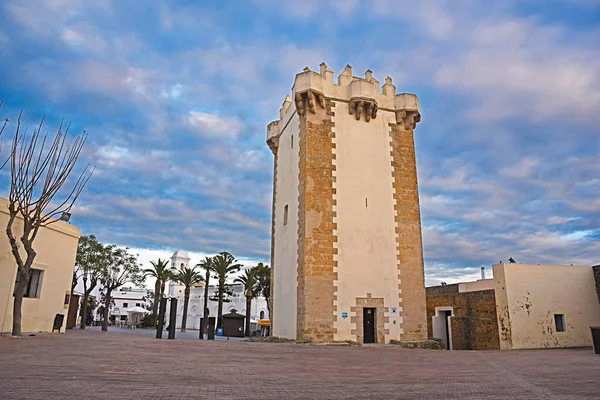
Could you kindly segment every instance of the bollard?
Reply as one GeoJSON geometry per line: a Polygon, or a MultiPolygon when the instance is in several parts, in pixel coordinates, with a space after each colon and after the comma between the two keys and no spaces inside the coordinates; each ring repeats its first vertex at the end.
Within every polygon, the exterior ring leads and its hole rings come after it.
{"type": "Polygon", "coordinates": [[[166,310],[166,306],[167,300],[168,299],[164,298],[160,300],[158,322],[156,329],[156,338],[161,340],[162,336],[162,332],[164,327],[163,323],[166,310]]]}
{"type": "Polygon", "coordinates": [[[214,340],[215,334],[215,318],[213,317],[209,317],[208,320],[208,340],[214,340]]]}
{"type": "Polygon", "coordinates": [[[177,300],[176,298],[172,298],[171,300],[170,298],[170,315],[169,326],[168,339],[175,339],[176,322],[177,314],[177,300]]]}

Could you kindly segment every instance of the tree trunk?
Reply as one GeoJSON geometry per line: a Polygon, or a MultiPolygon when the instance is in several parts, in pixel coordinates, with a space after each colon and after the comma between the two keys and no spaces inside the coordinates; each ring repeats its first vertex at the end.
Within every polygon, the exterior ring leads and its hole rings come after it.
{"type": "Polygon", "coordinates": [[[19,276],[19,283],[15,289],[13,308],[13,319],[12,336],[22,336],[22,326],[21,328],[22,316],[21,312],[24,295],[31,275],[31,269],[36,253],[32,245],[32,241],[37,231],[38,230],[34,230],[33,236],[29,236],[32,230],[31,222],[26,220],[23,223],[23,234],[20,239],[27,255],[27,259],[23,262],[17,241],[13,234],[12,228],[17,215],[14,204],[10,202],[9,207],[9,220],[7,225],[6,232],[11,247],[11,251],[18,267],[16,272],[19,276]]]}
{"type": "Polygon", "coordinates": [[[190,293],[190,288],[186,288],[184,294],[184,300],[183,315],[182,319],[181,332],[185,332],[186,330],[186,325],[188,309],[190,293]]]}
{"type": "Polygon", "coordinates": [[[81,320],[80,325],[80,329],[85,329],[86,318],[87,306],[87,301],[89,297],[89,295],[91,291],[92,290],[88,291],[87,282],[87,275],[84,275],[83,279],[84,293],[84,300],[81,309],[80,314],[81,320]]]}
{"type": "Polygon", "coordinates": [[[252,294],[248,293],[246,297],[246,311],[245,332],[245,336],[250,336],[250,326],[251,308],[252,294]]]}
{"type": "Polygon", "coordinates": [[[87,311],[88,307],[89,293],[85,292],[84,293],[83,302],[81,307],[80,316],[81,320],[80,325],[80,329],[85,329],[87,321],[87,311]]]}
{"type": "Polygon", "coordinates": [[[109,315],[109,308],[111,300],[111,295],[112,289],[107,289],[107,291],[105,297],[105,301],[103,313],[103,318],[102,331],[106,332],[108,331],[109,315]]]}
{"type": "Polygon", "coordinates": [[[217,328],[221,328],[222,326],[222,320],[221,322],[222,317],[223,299],[224,292],[225,278],[220,276],[219,281],[219,288],[218,303],[217,324],[217,328]]]}
{"type": "Polygon", "coordinates": [[[30,268],[26,268],[20,269],[19,267],[18,271],[19,277],[19,281],[16,287],[14,299],[13,310],[13,319],[12,336],[22,336],[21,326],[22,316],[21,312],[24,295],[29,281],[30,275],[30,268]]]}
{"type": "Polygon", "coordinates": [[[161,281],[157,279],[155,285],[155,293],[153,307],[153,316],[154,326],[156,327],[157,323],[158,313],[158,307],[159,303],[161,296],[160,298],[161,292],[160,294],[161,285],[161,281]]]}

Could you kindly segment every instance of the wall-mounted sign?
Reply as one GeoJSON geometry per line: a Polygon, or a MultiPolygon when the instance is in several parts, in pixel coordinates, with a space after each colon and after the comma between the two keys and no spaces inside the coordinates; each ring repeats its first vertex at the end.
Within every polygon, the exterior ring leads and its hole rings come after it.
{"type": "Polygon", "coordinates": [[[391,308],[391,312],[393,313],[397,313],[397,308],[391,308]]]}
{"type": "Polygon", "coordinates": [[[70,297],[71,296],[70,291],[66,291],[65,295],[64,304],[64,308],[67,309],[69,307],[70,297]]]}
{"type": "Polygon", "coordinates": [[[348,313],[346,312],[342,312],[342,318],[345,319],[348,317],[348,313]]]}

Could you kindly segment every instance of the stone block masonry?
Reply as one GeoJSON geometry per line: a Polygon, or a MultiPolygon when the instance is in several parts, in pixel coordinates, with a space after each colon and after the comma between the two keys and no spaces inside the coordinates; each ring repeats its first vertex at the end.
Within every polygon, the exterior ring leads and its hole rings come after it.
{"type": "Polygon", "coordinates": [[[433,337],[432,317],[436,314],[436,307],[452,307],[451,327],[452,337],[452,350],[487,350],[500,349],[495,294],[494,290],[482,290],[466,292],[460,292],[458,283],[444,286],[428,287],[427,290],[428,337],[433,337]]]}
{"type": "Polygon", "coordinates": [[[336,280],[334,255],[335,227],[333,209],[334,204],[333,171],[332,137],[331,102],[327,102],[326,108],[317,110],[315,114],[309,114],[301,117],[300,128],[299,187],[298,259],[298,283],[297,338],[323,342],[333,341],[334,330],[333,323],[335,293],[334,280],[336,280]]]}
{"type": "Polygon", "coordinates": [[[393,178],[396,218],[396,234],[398,249],[398,271],[399,289],[401,301],[399,305],[402,311],[403,340],[423,340],[427,338],[426,301],[424,282],[424,267],[421,224],[415,149],[412,125],[408,131],[403,124],[391,124],[390,129],[391,133],[393,178]]]}

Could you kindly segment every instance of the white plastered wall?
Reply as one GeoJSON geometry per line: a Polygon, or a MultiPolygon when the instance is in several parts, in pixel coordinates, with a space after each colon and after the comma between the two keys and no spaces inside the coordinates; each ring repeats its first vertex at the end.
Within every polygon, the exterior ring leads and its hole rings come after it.
{"type": "Polygon", "coordinates": [[[502,324],[499,323],[501,349],[551,348],[592,346],[590,326],[600,325],[600,307],[595,289],[592,267],[527,264],[495,264],[493,268],[496,285],[496,296],[499,318],[503,318],[502,324]],[[554,314],[564,314],[566,328],[565,332],[556,332],[554,318],[554,314]]]}
{"type": "Polygon", "coordinates": [[[297,240],[298,222],[299,129],[299,116],[293,112],[293,107],[289,108],[288,118],[283,121],[290,121],[285,126],[281,126],[282,132],[280,137],[277,158],[277,182],[275,204],[275,240],[273,294],[275,298],[273,336],[296,339],[297,301],[297,262],[298,244],[297,240]],[[287,204],[288,212],[287,224],[284,225],[284,209],[287,204]]]}
{"type": "Polygon", "coordinates": [[[389,123],[397,123],[394,113],[380,110],[376,118],[366,122],[363,117],[358,121],[348,111],[348,103],[336,102],[334,112],[335,133],[336,197],[337,247],[337,314],[335,340],[356,340],[356,336],[350,332],[358,327],[350,320],[355,315],[350,309],[356,305],[356,298],[365,298],[369,292],[375,298],[383,298],[385,307],[389,307],[389,322],[384,327],[390,331],[385,340],[400,339],[401,331],[401,318],[399,312],[399,298],[395,224],[389,123]],[[343,313],[347,313],[347,318],[343,318],[343,313]]]}

